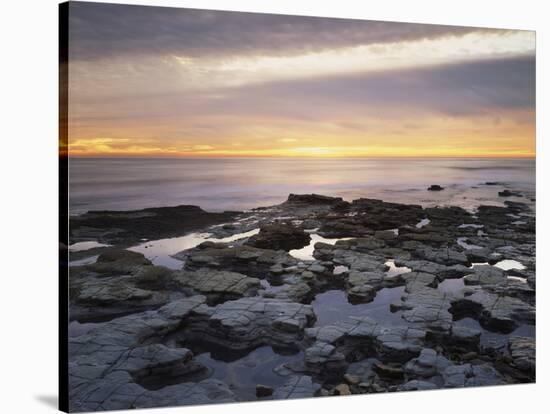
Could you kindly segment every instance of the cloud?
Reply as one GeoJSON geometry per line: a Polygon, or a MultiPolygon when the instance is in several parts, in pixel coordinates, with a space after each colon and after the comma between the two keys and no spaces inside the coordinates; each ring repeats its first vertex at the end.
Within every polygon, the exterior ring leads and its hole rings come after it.
{"type": "MultiPolygon", "coordinates": [[[[117,57],[125,55],[180,55],[184,57],[247,55],[289,55],[359,45],[381,44],[462,35],[466,33],[487,31],[488,29],[465,27],[326,18],[189,9],[96,3],[76,2],[70,4],[70,37],[71,41],[70,56],[71,60],[88,60],[117,57]]],[[[506,30],[489,30],[494,33],[506,33],[506,30]]]]}

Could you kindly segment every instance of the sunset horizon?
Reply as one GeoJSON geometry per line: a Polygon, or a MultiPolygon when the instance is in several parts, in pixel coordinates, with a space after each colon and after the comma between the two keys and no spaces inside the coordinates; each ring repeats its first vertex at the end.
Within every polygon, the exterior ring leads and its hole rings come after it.
{"type": "Polygon", "coordinates": [[[69,60],[69,92],[68,143],[60,149],[71,156],[217,157],[418,157],[535,157],[535,33],[530,31],[353,20],[171,8],[149,8],[146,13],[139,6],[80,3],[72,3],[69,60]],[[125,15],[125,24],[117,24],[120,12],[125,15]]]}

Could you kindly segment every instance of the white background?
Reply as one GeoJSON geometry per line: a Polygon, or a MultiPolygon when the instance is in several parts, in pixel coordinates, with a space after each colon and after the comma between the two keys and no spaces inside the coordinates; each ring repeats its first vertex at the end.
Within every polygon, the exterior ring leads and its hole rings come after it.
{"type": "MultiPolygon", "coordinates": [[[[57,107],[57,0],[13,0],[1,2],[0,97],[2,105],[0,120],[1,215],[0,236],[2,265],[0,272],[0,348],[0,413],[30,413],[55,412],[57,399],[57,107]]],[[[285,0],[229,0],[159,1],[129,1],[129,3],[355,18],[526,29],[537,29],[537,180],[539,184],[537,198],[538,265],[537,340],[537,384],[443,391],[420,392],[227,405],[148,410],[147,413],[256,413],[261,410],[262,414],[277,413],[283,410],[329,413],[337,412],[378,413],[405,411],[409,413],[475,413],[484,411],[501,413],[548,412],[550,390],[548,376],[548,304],[549,290],[548,195],[549,163],[547,147],[549,75],[548,53],[550,13],[545,9],[545,1],[465,0],[445,1],[401,0],[357,1],[285,0]]]]}

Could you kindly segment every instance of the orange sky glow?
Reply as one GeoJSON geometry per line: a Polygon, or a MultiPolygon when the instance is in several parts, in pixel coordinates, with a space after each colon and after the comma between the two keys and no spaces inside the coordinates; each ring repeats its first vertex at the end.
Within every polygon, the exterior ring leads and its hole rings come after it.
{"type": "Polygon", "coordinates": [[[150,10],[150,24],[140,24],[142,17],[131,5],[123,17],[130,23],[121,25],[116,14],[89,14],[84,3],[70,10],[69,100],[68,143],[60,149],[75,157],[534,157],[535,153],[535,32],[316,18],[156,8],[150,10]],[[165,31],[160,33],[150,29],[161,24],[165,31]]]}

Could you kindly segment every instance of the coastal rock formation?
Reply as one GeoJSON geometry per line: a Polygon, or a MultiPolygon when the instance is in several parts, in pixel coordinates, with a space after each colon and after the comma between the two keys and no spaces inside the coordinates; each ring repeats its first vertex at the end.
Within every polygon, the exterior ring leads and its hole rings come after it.
{"type": "Polygon", "coordinates": [[[207,269],[202,269],[195,271],[183,271],[175,272],[172,276],[172,281],[180,288],[189,288],[193,291],[199,294],[211,295],[217,297],[221,300],[225,300],[229,298],[235,298],[254,294],[260,286],[260,279],[253,278],[234,272],[222,271],[207,269]]]}
{"type": "Polygon", "coordinates": [[[531,382],[535,379],[536,358],[534,333],[536,280],[534,212],[527,204],[502,200],[501,206],[481,206],[472,212],[459,207],[424,207],[363,198],[349,202],[337,197],[291,194],[284,203],[241,213],[209,213],[192,206],[122,212],[93,212],[70,219],[76,224],[71,232],[71,241],[96,240],[114,245],[94,247],[88,251],[68,251],[75,264],[70,267],[70,400],[73,411],[85,411],[334,395],[342,395],[531,382]],[[124,249],[131,245],[164,237],[188,235],[191,230],[201,231],[203,243],[171,255],[182,262],[173,269],[156,265],[157,250],[143,254],[124,249]]]}
{"type": "Polygon", "coordinates": [[[131,211],[91,211],[78,216],[70,216],[70,237],[71,243],[89,240],[97,240],[103,243],[127,245],[138,242],[144,238],[151,239],[158,239],[178,236],[186,232],[215,224],[223,223],[231,220],[237,213],[230,212],[216,213],[209,213],[196,206],[182,205],[183,206],[153,208],[131,211]]]}
{"type": "Polygon", "coordinates": [[[288,251],[294,249],[298,249],[309,244],[310,240],[310,235],[301,229],[295,227],[290,224],[273,224],[260,227],[260,232],[248,240],[246,244],[257,248],[277,250],[284,250],[288,251]]]}

